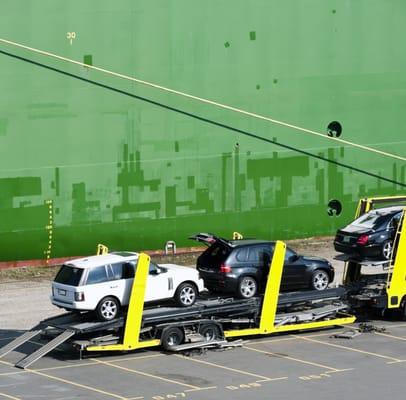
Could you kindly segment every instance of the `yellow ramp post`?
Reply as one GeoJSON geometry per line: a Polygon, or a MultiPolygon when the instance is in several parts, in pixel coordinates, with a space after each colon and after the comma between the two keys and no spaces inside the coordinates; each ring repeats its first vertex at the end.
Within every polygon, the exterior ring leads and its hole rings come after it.
{"type": "Polygon", "coordinates": [[[392,272],[388,272],[391,278],[387,288],[388,308],[398,308],[404,296],[406,296],[406,235],[405,218],[406,208],[404,208],[398,227],[393,248],[393,252],[396,252],[395,257],[391,262],[391,266],[392,272]]]}
{"type": "Polygon", "coordinates": [[[253,335],[272,333],[277,308],[280,286],[286,249],[286,243],[277,240],[275,247],[267,279],[267,282],[262,304],[260,323],[259,328],[233,330],[225,331],[224,333],[225,337],[231,337],[253,335]]]}
{"type": "Polygon", "coordinates": [[[109,351],[132,350],[140,348],[156,346],[160,344],[160,340],[156,339],[144,341],[140,341],[139,338],[141,328],[145,294],[146,283],[149,270],[150,257],[146,253],[141,253],[139,256],[136,268],[128,309],[124,330],[123,343],[121,344],[107,345],[91,346],[86,349],[89,351],[109,351]]]}
{"type": "Polygon", "coordinates": [[[108,254],[109,249],[108,248],[108,247],[102,244],[98,244],[97,248],[96,255],[104,255],[108,254]]]}

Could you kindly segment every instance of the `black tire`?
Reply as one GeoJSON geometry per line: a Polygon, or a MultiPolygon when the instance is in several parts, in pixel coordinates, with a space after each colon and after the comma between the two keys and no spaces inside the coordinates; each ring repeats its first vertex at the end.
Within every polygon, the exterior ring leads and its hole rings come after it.
{"type": "Polygon", "coordinates": [[[96,308],[96,314],[98,319],[102,321],[110,321],[116,318],[119,314],[121,306],[117,298],[109,296],[104,298],[103,298],[99,303],[96,308]]]}
{"type": "Polygon", "coordinates": [[[318,269],[313,272],[310,283],[310,287],[311,289],[321,291],[327,289],[330,280],[329,275],[326,271],[321,269],[318,269]]]}
{"type": "Polygon", "coordinates": [[[392,241],[390,240],[386,240],[382,245],[381,251],[381,255],[384,260],[390,260],[392,255],[393,245],[392,241]]]}
{"type": "Polygon", "coordinates": [[[199,330],[199,332],[205,339],[205,341],[209,341],[219,339],[221,338],[221,335],[219,327],[215,324],[213,323],[202,324],[199,330]]]}
{"type": "Polygon", "coordinates": [[[184,334],[182,330],[180,328],[176,327],[172,327],[165,329],[162,335],[161,340],[161,344],[164,349],[168,351],[171,351],[175,345],[176,346],[182,344],[184,340],[184,334]]]}
{"type": "Polygon", "coordinates": [[[258,286],[257,282],[254,277],[249,276],[245,276],[240,279],[238,284],[237,293],[238,297],[247,299],[252,297],[256,295],[258,290],[258,286]]]}
{"type": "Polygon", "coordinates": [[[192,283],[186,282],[180,285],[176,291],[174,298],[176,303],[180,306],[183,307],[187,307],[192,306],[195,302],[198,295],[198,290],[196,286],[192,283]]]}

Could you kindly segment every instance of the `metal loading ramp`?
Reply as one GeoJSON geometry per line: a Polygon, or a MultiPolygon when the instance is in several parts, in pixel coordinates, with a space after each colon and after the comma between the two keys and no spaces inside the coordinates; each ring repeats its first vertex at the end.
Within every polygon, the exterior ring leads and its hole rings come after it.
{"type": "Polygon", "coordinates": [[[57,336],[49,342],[31,354],[25,357],[19,361],[15,364],[16,367],[24,369],[57,347],[61,344],[65,342],[74,335],[75,335],[75,331],[66,330],[57,336]]]}
{"type": "Polygon", "coordinates": [[[37,331],[34,327],[32,330],[28,331],[22,335],[18,337],[0,349],[0,358],[1,358],[30,340],[41,332],[41,329],[37,329],[37,331]]]}

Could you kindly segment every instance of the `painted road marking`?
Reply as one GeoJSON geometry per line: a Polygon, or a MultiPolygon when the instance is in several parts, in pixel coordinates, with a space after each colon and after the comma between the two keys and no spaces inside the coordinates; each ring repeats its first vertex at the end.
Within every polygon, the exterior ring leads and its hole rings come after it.
{"type": "Polygon", "coordinates": [[[297,335],[291,335],[303,340],[321,344],[333,347],[347,350],[377,357],[389,360],[393,362],[402,362],[405,360],[402,360],[392,357],[362,350],[344,346],[326,342],[306,337],[297,335]]]}
{"type": "Polygon", "coordinates": [[[183,391],[185,392],[194,392],[198,391],[209,390],[215,389],[218,387],[216,386],[213,386],[209,387],[205,387],[197,389],[187,389],[183,391]]]}
{"type": "Polygon", "coordinates": [[[5,376],[12,375],[23,374],[27,372],[25,371],[15,371],[17,372],[12,372],[0,373],[0,376],[5,376]]]}
{"type": "MultiPolygon", "coordinates": [[[[47,371],[64,369],[69,368],[82,367],[94,365],[98,365],[101,364],[97,361],[93,361],[89,362],[85,362],[67,365],[43,368],[35,369],[37,371],[47,371]]],[[[131,361],[139,359],[153,358],[163,356],[163,354],[154,354],[156,355],[136,356],[132,357],[128,357],[121,359],[110,360],[109,362],[131,361]]]]}
{"type": "Polygon", "coordinates": [[[99,363],[93,362],[84,362],[82,363],[72,364],[59,366],[42,368],[35,369],[35,371],[40,371],[38,372],[46,371],[59,370],[78,367],[83,367],[92,365],[96,365],[99,363]]]}
{"type": "Polygon", "coordinates": [[[292,357],[275,353],[250,347],[244,346],[244,348],[249,350],[254,351],[265,354],[274,356],[278,358],[282,358],[293,361],[318,367],[324,369],[332,371],[340,371],[339,369],[321,364],[317,363],[292,357]]]}
{"type": "Polygon", "coordinates": [[[115,368],[145,376],[151,378],[164,381],[170,383],[179,385],[187,387],[193,389],[200,389],[200,387],[180,382],[166,378],[155,375],[154,375],[141,371],[113,364],[112,363],[94,359],[91,360],[93,360],[101,364],[102,364],[115,368]]]}
{"type": "Polygon", "coordinates": [[[208,365],[214,367],[223,369],[237,373],[254,377],[261,379],[263,381],[269,381],[287,379],[287,377],[273,378],[271,378],[252,373],[245,371],[237,369],[206,361],[190,358],[180,355],[173,355],[176,357],[186,360],[194,362],[208,365]]]}
{"type": "Polygon", "coordinates": [[[113,360],[109,360],[109,362],[116,362],[127,361],[131,361],[139,359],[145,359],[150,358],[161,357],[166,356],[163,354],[149,354],[151,355],[139,356],[128,357],[118,358],[113,360]]]}
{"type": "Polygon", "coordinates": [[[396,336],[389,334],[378,332],[374,332],[374,334],[381,336],[392,338],[397,340],[406,341],[406,338],[402,337],[396,336]]]}
{"type": "Polygon", "coordinates": [[[34,370],[26,369],[28,372],[47,378],[65,383],[74,386],[91,391],[103,394],[112,397],[122,400],[127,400],[125,397],[109,392],[93,387],[86,385],[81,384],[61,378],[46,374],[42,372],[34,370]]]}
{"type": "Polygon", "coordinates": [[[0,392],[0,397],[2,396],[8,399],[15,400],[21,400],[20,398],[13,396],[3,393],[0,392]]]}
{"type": "Polygon", "coordinates": [[[382,326],[382,327],[390,329],[391,328],[406,328],[406,323],[402,323],[404,324],[390,324],[386,326],[382,326]]]}
{"type": "MultiPolygon", "coordinates": [[[[272,343],[277,342],[288,341],[297,340],[297,338],[290,336],[288,337],[276,339],[269,339],[253,341],[246,341],[246,343],[258,344],[265,343],[272,343]]],[[[340,332],[337,330],[331,330],[330,332],[326,333],[322,333],[311,335],[306,335],[306,337],[317,337],[330,336],[334,334],[335,333],[340,332]]]]}

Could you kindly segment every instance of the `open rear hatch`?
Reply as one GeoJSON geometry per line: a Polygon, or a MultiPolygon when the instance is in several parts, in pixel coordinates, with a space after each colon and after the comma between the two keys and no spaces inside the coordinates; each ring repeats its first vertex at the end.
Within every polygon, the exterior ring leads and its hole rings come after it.
{"type": "MultiPolygon", "coordinates": [[[[194,240],[204,243],[209,247],[197,258],[197,269],[202,273],[209,273],[213,279],[217,279],[217,273],[219,274],[221,265],[226,261],[232,250],[232,246],[229,240],[221,238],[209,233],[200,233],[188,238],[194,240]],[[216,274],[215,276],[211,274],[216,274]]],[[[207,281],[208,276],[205,276],[207,281]]]]}
{"type": "Polygon", "coordinates": [[[204,243],[205,245],[210,246],[216,242],[219,242],[226,245],[229,245],[229,241],[226,239],[222,238],[210,233],[199,233],[189,237],[189,239],[204,243]]]}

